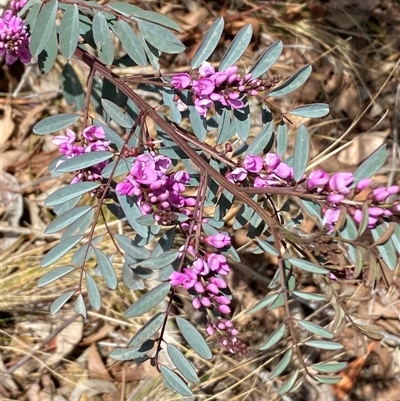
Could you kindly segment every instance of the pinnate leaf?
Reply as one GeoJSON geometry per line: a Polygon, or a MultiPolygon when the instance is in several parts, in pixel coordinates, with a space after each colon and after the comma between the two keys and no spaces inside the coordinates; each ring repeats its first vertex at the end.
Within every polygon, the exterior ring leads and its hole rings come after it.
{"type": "Polygon", "coordinates": [[[61,22],[59,39],[60,43],[60,50],[64,57],[68,60],[72,57],[75,51],[78,42],[79,36],[79,13],[77,5],[73,4],[74,5],[65,5],[65,12],[61,22]]]}
{"type": "Polygon", "coordinates": [[[49,41],[52,32],[54,28],[58,7],[58,1],[52,0],[45,4],[44,4],[38,16],[34,27],[31,34],[30,43],[29,47],[32,55],[34,57],[38,56],[46,46],[49,41]]]}
{"type": "Polygon", "coordinates": [[[98,288],[96,283],[90,274],[86,272],[85,276],[86,280],[86,285],[89,301],[91,305],[94,309],[99,310],[101,307],[101,295],[98,288]]]}
{"type": "Polygon", "coordinates": [[[47,253],[44,257],[41,262],[41,267],[47,267],[61,258],[70,250],[81,241],[85,237],[80,235],[81,236],[74,236],[66,239],[58,244],[47,253]]]}
{"type": "Polygon", "coordinates": [[[190,389],[182,378],[173,371],[165,366],[161,364],[160,368],[164,383],[170,389],[184,396],[189,396],[193,395],[192,391],[190,389]]]}
{"type": "Polygon", "coordinates": [[[72,271],[76,269],[75,268],[74,266],[67,265],[69,266],[63,266],[53,269],[41,277],[38,282],[38,287],[42,287],[66,275],[72,271]]]}
{"type": "Polygon", "coordinates": [[[192,365],[182,353],[178,348],[171,344],[167,344],[167,351],[172,361],[181,374],[186,379],[191,382],[198,383],[199,379],[195,370],[192,365]]]}
{"type": "Polygon", "coordinates": [[[50,313],[53,315],[59,311],[62,307],[72,296],[75,292],[74,290],[73,290],[59,296],[51,305],[50,308],[50,313]]]}
{"type": "Polygon", "coordinates": [[[161,283],[143,296],[141,298],[128,308],[124,315],[125,317],[130,318],[140,316],[149,311],[163,301],[169,293],[171,287],[169,283],[161,283]]]}
{"type": "Polygon", "coordinates": [[[33,128],[33,133],[40,135],[44,135],[56,132],[68,127],[75,123],[81,116],[77,114],[68,113],[64,113],[48,117],[38,122],[33,128]]]}
{"type": "Polygon", "coordinates": [[[103,277],[107,285],[110,289],[116,289],[117,287],[117,278],[111,262],[109,258],[99,249],[96,248],[95,251],[98,263],[98,266],[103,277]]]}
{"type": "Polygon", "coordinates": [[[297,72],[284,83],[278,87],[272,90],[269,94],[269,96],[274,97],[278,97],[283,96],[292,92],[296,90],[302,86],[307,80],[311,74],[312,70],[312,66],[305,66],[297,72]]]}
{"type": "Polygon", "coordinates": [[[252,36],[252,24],[245,24],[241,29],[232,41],[229,47],[223,57],[218,68],[219,71],[223,71],[234,64],[242,55],[245,51],[251,40],[252,36]]]}
{"type": "Polygon", "coordinates": [[[212,24],[203,39],[200,45],[193,56],[191,63],[192,69],[198,68],[213,52],[218,44],[222,34],[224,26],[224,21],[222,17],[218,17],[212,24]]]}
{"type": "Polygon", "coordinates": [[[179,316],[176,317],[176,322],[183,336],[187,342],[193,349],[195,352],[205,359],[211,359],[212,353],[209,347],[203,337],[195,327],[189,322],[185,319],[179,316]]]}

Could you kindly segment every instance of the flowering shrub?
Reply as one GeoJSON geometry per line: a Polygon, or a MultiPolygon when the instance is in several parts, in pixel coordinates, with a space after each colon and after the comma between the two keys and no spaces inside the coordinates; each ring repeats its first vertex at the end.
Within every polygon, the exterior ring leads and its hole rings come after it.
{"type": "MultiPolygon", "coordinates": [[[[331,384],[341,379],[333,373],[344,368],[345,363],[326,361],[316,364],[303,358],[302,346],[325,350],[340,350],[343,346],[332,338],[348,314],[343,301],[331,303],[339,317],[327,327],[291,316],[289,302],[293,299],[330,304],[333,293],[309,294],[295,281],[298,275],[310,275],[322,293],[337,278],[336,269],[349,267],[357,278],[363,269],[370,269],[375,280],[380,268],[396,269],[400,240],[398,186],[374,187],[371,177],[385,164],[386,149],[382,146],[354,172],[327,173],[323,170],[307,171],[310,143],[306,127],[300,124],[292,151],[287,148],[289,115],[318,119],[328,114],[328,106],[320,103],[297,107],[286,112],[279,111],[276,122],[268,101],[291,93],[303,85],[311,74],[311,67],[305,66],[282,83],[279,75],[261,78],[279,58],[283,48],[281,42],[273,43],[247,72],[241,72],[235,64],[249,44],[253,32],[250,24],[242,28],[216,68],[207,61],[216,48],[223,29],[224,20],[220,17],[211,26],[191,60],[191,72],[145,78],[146,87],[158,92],[162,108],[155,110],[135,90],[144,77],[119,77],[108,68],[114,61],[114,36],[118,38],[131,64],[159,68],[160,52],[175,54],[184,51],[184,46],[172,32],[179,32],[179,25],[165,16],[145,11],[128,3],[115,2],[108,5],[52,0],[45,3],[32,0],[26,2],[13,2],[0,21],[0,54],[9,65],[19,59],[25,63],[37,57],[44,72],[51,70],[59,50],[66,59],[76,58],[90,70],[86,90],[78,83],[72,62],[63,67],[64,86],[74,85],[74,95],[65,98],[75,112],[51,116],[37,123],[33,131],[39,135],[67,132],[52,138],[62,155],[49,166],[53,174],[71,173],[70,183],[51,194],[44,203],[54,209],[55,217],[46,229],[47,234],[63,230],[60,243],[47,253],[40,264],[44,267],[52,265],[71,252],[71,262],[44,274],[38,285],[42,287],[78,270],[80,279],[75,290],[59,296],[50,307],[54,314],[68,302],[74,302],[76,311],[86,317],[87,309],[82,288],[86,285],[88,304],[95,309],[101,309],[102,295],[94,275],[100,275],[110,289],[116,289],[119,281],[113,265],[114,255],[123,259],[121,280],[131,290],[144,290],[146,280],[153,276],[152,287],[126,310],[125,318],[135,318],[151,311],[153,315],[126,347],[117,348],[111,354],[115,359],[142,362],[149,359],[160,372],[167,387],[183,395],[192,395],[188,382],[199,383],[199,379],[188,359],[165,339],[166,322],[173,318],[182,336],[201,358],[211,359],[210,345],[217,337],[219,347],[245,357],[250,350],[233,318],[232,295],[229,286],[232,261],[240,262],[240,254],[231,240],[236,229],[245,229],[254,253],[267,253],[276,260],[275,273],[268,286],[269,292],[250,312],[283,307],[286,319],[256,347],[261,351],[273,348],[285,337],[289,345],[279,363],[274,366],[271,378],[279,378],[287,369],[293,373],[280,384],[280,395],[298,387],[306,373],[320,382],[331,384]],[[135,234],[115,234],[108,226],[107,233],[112,236],[116,252],[106,255],[99,245],[103,237],[94,237],[94,229],[105,208],[132,227],[135,234]],[[201,333],[185,318],[173,315],[174,295],[186,291],[194,310],[203,314],[205,326],[201,333]],[[250,139],[251,119],[257,118],[256,109],[261,109],[261,130],[250,139]],[[298,227],[310,215],[316,222],[315,232],[305,233],[298,227]],[[165,344],[175,369],[168,368],[160,358],[160,351],[165,344]],[[375,241],[367,246],[358,240],[368,229],[375,241]],[[230,210],[235,214],[231,233],[223,220],[230,210]],[[76,134],[70,127],[82,118],[84,128],[81,134],[76,134]],[[153,120],[158,135],[149,135],[147,120],[153,120]],[[213,145],[223,145],[225,152],[209,144],[212,129],[216,135],[213,145]],[[90,258],[96,258],[97,268],[93,271],[86,266],[90,258]],[[182,118],[190,122],[191,132],[181,127],[182,118]],[[95,86],[95,76],[101,76],[101,94],[95,86]],[[59,29],[55,29],[58,15],[62,15],[59,29]],[[178,232],[185,242],[178,247],[178,232]],[[166,308],[160,306],[164,299],[170,299],[166,308]],[[364,263],[365,255],[375,263],[364,263]],[[293,348],[298,358],[292,359],[293,348]],[[202,335],[211,337],[207,343],[202,335]]],[[[358,325],[349,319],[356,331],[358,325]]]]}

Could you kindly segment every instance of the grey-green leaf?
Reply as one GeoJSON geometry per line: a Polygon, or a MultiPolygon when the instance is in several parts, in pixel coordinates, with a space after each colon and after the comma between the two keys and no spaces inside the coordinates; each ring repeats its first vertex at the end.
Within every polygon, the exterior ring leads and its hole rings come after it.
{"type": "Polygon", "coordinates": [[[38,282],[38,287],[42,287],[66,275],[72,271],[75,270],[75,267],[70,265],[66,265],[68,266],[63,266],[53,269],[41,277],[38,282]]]}
{"type": "Polygon", "coordinates": [[[109,7],[129,17],[134,17],[161,25],[174,30],[181,33],[181,29],[178,23],[166,16],[156,12],[144,10],[134,5],[126,3],[120,2],[115,2],[113,3],[109,3],[109,7]]]}
{"type": "Polygon", "coordinates": [[[85,153],[67,160],[60,164],[56,169],[57,171],[65,173],[68,172],[72,172],[87,168],[99,163],[107,160],[113,157],[113,153],[106,151],[97,151],[93,152],[85,153]]]}
{"type": "Polygon", "coordinates": [[[209,347],[203,337],[195,327],[189,322],[185,319],[179,316],[176,317],[176,322],[183,336],[187,342],[193,349],[195,352],[205,359],[211,359],[212,353],[209,347]]]}
{"type": "Polygon", "coordinates": [[[283,44],[280,40],[274,43],[263,53],[250,70],[249,73],[251,73],[253,79],[257,78],[264,73],[270,69],[276,62],[280,56],[282,52],[283,48],[283,44]]]}
{"type": "Polygon", "coordinates": [[[144,39],[153,46],[157,49],[163,52],[173,54],[177,53],[181,53],[185,48],[181,41],[171,32],[167,29],[159,25],[149,22],[138,20],[138,27],[144,39]]]}
{"type": "Polygon", "coordinates": [[[269,96],[274,97],[278,97],[283,96],[292,92],[301,87],[307,80],[311,74],[313,68],[309,65],[304,67],[298,71],[284,83],[278,87],[272,90],[269,94],[269,96]]]}
{"type": "Polygon", "coordinates": [[[137,266],[149,268],[156,270],[158,270],[170,264],[175,261],[178,257],[179,252],[176,250],[172,250],[165,252],[159,256],[160,257],[145,259],[136,263],[135,265],[131,266],[134,270],[137,266]]]}
{"type": "Polygon", "coordinates": [[[288,366],[291,360],[293,352],[292,348],[288,350],[275,368],[272,372],[270,376],[270,379],[273,379],[279,376],[288,366]]]}
{"type": "Polygon", "coordinates": [[[93,34],[94,41],[95,41],[99,57],[102,62],[106,64],[112,64],[114,57],[114,48],[108,23],[106,18],[102,12],[96,12],[94,17],[92,26],[93,34]]]}
{"type": "Polygon", "coordinates": [[[132,128],[134,123],[128,114],[123,112],[119,106],[107,99],[102,99],[101,102],[104,109],[109,116],[119,125],[125,128],[132,128]]]}
{"type": "Polygon", "coordinates": [[[299,291],[293,291],[293,294],[299,297],[300,298],[311,301],[319,301],[323,302],[327,300],[326,299],[325,295],[319,294],[310,293],[299,291]]]}
{"type": "Polygon", "coordinates": [[[343,345],[340,344],[332,341],[320,340],[308,340],[310,341],[305,341],[304,344],[309,346],[326,350],[339,350],[343,348],[343,345]]]}
{"type": "Polygon", "coordinates": [[[273,136],[273,132],[274,126],[273,121],[269,121],[264,125],[262,129],[253,140],[246,151],[246,155],[258,155],[262,153],[271,140],[273,136]]]}
{"type": "Polygon", "coordinates": [[[189,396],[193,395],[192,391],[190,389],[181,377],[176,374],[175,372],[163,365],[160,365],[161,374],[162,374],[164,380],[169,388],[178,393],[184,396],[189,396]]]}
{"type": "Polygon", "coordinates": [[[161,327],[165,319],[165,313],[160,312],[154,316],[143,326],[139,330],[133,337],[128,345],[131,347],[138,347],[153,336],[161,327]]]}
{"type": "Polygon", "coordinates": [[[84,109],[85,103],[85,95],[83,87],[81,83],[77,74],[72,66],[68,63],[66,63],[63,68],[62,73],[62,89],[64,98],[67,103],[71,106],[74,111],[79,111],[84,109]]]}
{"type": "Polygon", "coordinates": [[[245,24],[241,29],[232,41],[229,47],[223,57],[218,68],[219,71],[223,71],[227,69],[227,68],[231,66],[240,58],[247,48],[251,40],[252,36],[253,29],[251,24],[245,24]]]}
{"type": "Polygon", "coordinates": [[[217,144],[221,144],[225,142],[231,138],[231,111],[227,109],[223,109],[222,113],[221,118],[218,125],[217,144]]]}
{"type": "Polygon", "coordinates": [[[283,385],[278,393],[279,395],[283,395],[289,392],[293,387],[297,379],[299,372],[299,370],[296,370],[291,376],[287,382],[283,385]]]}
{"type": "Polygon", "coordinates": [[[84,238],[84,236],[73,236],[63,241],[58,244],[47,253],[44,257],[41,262],[41,267],[47,267],[61,258],[84,238]]]}
{"type": "Polygon", "coordinates": [[[305,271],[316,274],[325,274],[329,273],[329,270],[302,259],[295,258],[291,258],[287,261],[289,262],[293,265],[305,271]]]}
{"type": "Polygon", "coordinates": [[[44,135],[56,132],[60,130],[68,127],[75,123],[81,116],[77,114],[68,113],[64,113],[48,117],[38,122],[33,128],[33,133],[40,135],[44,135]]]}
{"type": "Polygon", "coordinates": [[[189,381],[194,383],[198,383],[199,379],[195,370],[190,362],[186,358],[178,348],[171,344],[167,344],[167,351],[172,361],[176,367],[182,375],[184,377],[189,381]]]}
{"type": "Polygon", "coordinates": [[[141,66],[146,66],[147,64],[146,54],[141,43],[139,39],[131,27],[126,21],[120,20],[117,24],[117,32],[121,41],[122,45],[131,59],[137,64],[141,66]]]}
{"type": "Polygon", "coordinates": [[[68,60],[72,57],[76,49],[79,37],[79,13],[77,5],[73,4],[74,5],[65,5],[65,12],[61,22],[59,39],[60,43],[60,50],[64,57],[68,60]]]}
{"type": "Polygon", "coordinates": [[[150,250],[149,252],[147,248],[136,246],[131,239],[123,235],[119,234],[115,234],[115,239],[120,247],[130,256],[134,259],[146,259],[150,257],[150,250]]]}
{"type": "Polygon", "coordinates": [[[47,226],[44,232],[48,234],[57,232],[65,228],[84,215],[93,208],[90,206],[81,206],[69,210],[64,213],[60,215],[47,226]]]}
{"type": "Polygon", "coordinates": [[[192,69],[198,68],[213,52],[217,46],[222,34],[224,26],[224,20],[222,17],[218,17],[212,24],[203,39],[200,45],[193,56],[191,63],[192,69]]]}
{"type": "Polygon", "coordinates": [[[304,320],[299,320],[299,324],[304,328],[310,332],[319,336],[326,338],[333,339],[334,335],[332,333],[316,324],[312,322],[304,320]]]}
{"type": "Polygon", "coordinates": [[[62,307],[72,296],[75,292],[75,290],[73,290],[59,296],[51,305],[50,308],[50,313],[53,315],[59,311],[62,307]]]}
{"type": "Polygon", "coordinates": [[[298,182],[302,179],[308,163],[310,143],[307,129],[302,123],[298,129],[295,142],[294,149],[293,163],[294,177],[295,181],[298,182]]]}
{"type": "Polygon", "coordinates": [[[266,350],[277,344],[282,338],[284,333],[286,329],[286,327],[284,323],[282,323],[269,337],[266,342],[265,342],[261,345],[259,349],[262,350],[266,350]]]}
{"type": "Polygon", "coordinates": [[[280,256],[280,255],[276,248],[274,248],[271,244],[266,241],[259,239],[261,238],[256,238],[257,241],[261,249],[262,249],[266,252],[274,256],[280,256]]]}
{"type": "Polygon", "coordinates": [[[84,319],[86,319],[86,307],[82,294],[81,295],[80,293],[75,302],[75,304],[74,308],[77,313],[83,316],[84,319]]]}
{"type": "Polygon", "coordinates": [[[85,274],[87,291],[88,296],[90,304],[94,309],[99,310],[101,307],[101,296],[98,288],[96,283],[90,274],[86,272],[85,274]]]}
{"type": "Polygon", "coordinates": [[[107,285],[110,289],[116,289],[117,287],[117,278],[111,262],[109,258],[99,249],[96,248],[95,251],[98,263],[98,266],[103,277],[107,285]]]}
{"type": "Polygon", "coordinates": [[[47,206],[53,206],[58,205],[80,196],[93,190],[99,187],[101,183],[89,182],[80,182],[75,184],[65,186],[57,190],[47,197],[44,203],[47,206]]]}
{"type": "Polygon", "coordinates": [[[58,49],[57,30],[55,24],[52,30],[48,41],[45,47],[38,56],[38,63],[40,70],[44,73],[49,72],[53,66],[58,54],[58,49]]]}
{"type": "MultiPolygon", "coordinates": [[[[398,261],[396,251],[392,241],[389,239],[384,243],[377,246],[379,253],[388,267],[391,271],[395,270],[398,261]]],[[[377,241],[384,235],[386,228],[384,224],[381,224],[371,230],[372,235],[375,241],[377,241]]],[[[399,248],[398,251],[400,252],[399,248]]]]}
{"type": "Polygon", "coordinates": [[[132,305],[127,310],[124,315],[125,317],[130,318],[140,316],[149,311],[156,306],[165,299],[169,292],[171,287],[169,283],[162,283],[148,292],[132,305]]]}
{"type": "Polygon", "coordinates": [[[347,366],[347,362],[323,362],[325,363],[313,364],[312,363],[311,367],[318,371],[325,373],[332,373],[336,372],[341,371],[347,366]]]}
{"type": "Polygon", "coordinates": [[[328,105],[324,103],[312,103],[314,104],[310,104],[294,108],[287,113],[290,114],[307,118],[318,118],[326,116],[329,112],[329,105],[328,105]]]}
{"type": "Polygon", "coordinates": [[[58,1],[54,0],[49,1],[51,2],[44,4],[37,18],[35,25],[31,34],[29,49],[33,57],[38,56],[46,46],[49,40],[55,25],[56,16],[58,8],[58,1]]]}
{"type": "Polygon", "coordinates": [[[277,129],[276,138],[276,151],[278,155],[282,157],[285,153],[287,149],[288,143],[288,129],[286,123],[282,120],[278,125],[277,129]]]}
{"type": "Polygon", "coordinates": [[[366,178],[370,178],[380,170],[386,162],[387,154],[386,143],[380,147],[367,158],[357,169],[354,173],[354,181],[351,187],[354,187],[361,179],[366,178]]]}
{"type": "Polygon", "coordinates": [[[262,309],[270,306],[278,299],[279,293],[271,293],[273,294],[269,294],[266,296],[250,309],[248,312],[250,314],[254,313],[262,309]]]}

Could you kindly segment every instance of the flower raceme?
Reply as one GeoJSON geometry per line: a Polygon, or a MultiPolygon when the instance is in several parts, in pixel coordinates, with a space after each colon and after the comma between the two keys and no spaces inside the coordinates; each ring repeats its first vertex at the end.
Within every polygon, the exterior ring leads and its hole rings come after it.
{"type": "MultiPolygon", "coordinates": [[[[198,77],[194,80],[188,73],[179,73],[174,75],[171,82],[172,86],[176,91],[189,90],[192,95],[192,100],[196,110],[201,116],[206,116],[208,110],[216,101],[225,107],[230,107],[234,109],[241,109],[246,106],[243,100],[245,95],[256,95],[276,85],[279,81],[279,77],[275,77],[269,80],[252,79],[252,74],[246,74],[243,78],[237,73],[238,67],[234,66],[230,67],[223,71],[215,71],[214,67],[209,63],[204,61],[198,72],[198,77]]],[[[187,109],[188,105],[184,103],[178,94],[176,96],[176,105],[179,111],[183,111],[187,109]]]]}
{"type": "MultiPolygon", "coordinates": [[[[182,269],[173,272],[169,278],[171,286],[184,288],[191,296],[193,309],[207,311],[207,331],[209,335],[218,334],[221,346],[233,353],[245,354],[248,347],[237,338],[238,331],[227,316],[231,313],[231,298],[227,283],[224,278],[230,273],[229,262],[222,252],[231,246],[231,238],[222,232],[210,235],[200,235],[200,247],[191,242],[180,249],[179,256],[182,262],[182,269]]],[[[294,181],[293,168],[283,161],[278,154],[268,153],[263,157],[256,155],[248,155],[238,163],[236,168],[226,174],[228,180],[238,186],[251,186],[259,188],[276,187],[294,188],[302,193],[315,194],[321,206],[324,224],[331,233],[334,229],[344,207],[358,224],[364,220],[362,205],[353,200],[361,191],[370,188],[372,181],[368,179],[360,180],[355,186],[353,173],[341,172],[330,175],[323,170],[316,170],[305,176],[298,183],[294,181]]],[[[203,234],[202,224],[209,222],[193,210],[197,200],[184,194],[190,178],[186,170],[171,171],[172,163],[171,158],[149,151],[135,157],[125,178],[116,185],[115,190],[121,196],[130,196],[137,203],[143,215],[152,215],[155,221],[163,225],[179,224],[184,233],[188,234],[191,228],[203,234]],[[184,216],[186,221],[177,220],[177,213],[184,216]]],[[[83,130],[82,140],[78,140],[76,134],[68,129],[65,136],[55,136],[52,142],[58,145],[61,153],[68,159],[90,152],[109,150],[110,141],[106,140],[103,127],[89,126],[83,130]]],[[[400,201],[389,205],[384,204],[388,197],[400,192],[399,186],[391,186],[387,188],[379,187],[371,190],[367,198],[368,206],[368,226],[372,228],[385,218],[400,213],[400,201]]],[[[77,172],[72,182],[102,180],[102,169],[109,163],[103,162],[77,172]]],[[[186,76],[179,76],[175,78],[175,86],[187,87],[189,81],[186,76]]],[[[215,74],[211,66],[203,65],[202,73],[208,79],[215,74]]],[[[195,89],[202,93],[207,90],[208,83],[195,89]]],[[[214,76],[214,91],[220,81],[214,76]]],[[[225,82],[226,77],[220,77],[221,82],[225,82]]]]}
{"type": "Polygon", "coordinates": [[[6,64],[10,65],[19,59],[24,63],[29,63],[31,59],[31,54],[28,47],[30,40],[30,35],[27,29],[27,25],[17,14],[22,8],[26,4],[27,0],[23,0],[18,2],[14,1],[11,2],[11,9],[5,10],[0,18],[0,57],[4,57],[6,64]]]}

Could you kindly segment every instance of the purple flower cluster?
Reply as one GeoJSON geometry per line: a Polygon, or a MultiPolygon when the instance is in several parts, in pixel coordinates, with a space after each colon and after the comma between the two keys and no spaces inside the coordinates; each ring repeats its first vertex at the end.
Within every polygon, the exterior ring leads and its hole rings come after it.
{"type": "Polygon", "coordinates": [[[235,353],[244,354],[247,350],[247,346],[240,341],[237,337],[239,333],[230,320],[220,315],[230,315],[231,311],[230,304],[232,299],[224,293],[229,286],[222,277],[229,275],[230,269],[226,257],[217,250],[231,246],[230,237],[220,233],[202,238],[203,243],[207,244],[217,249],[215,252],[196,253],[194,246],[189,246],[185,256],[181,247],[181,257],[188,257],[190,260],[182,270],[173,272],[170,277],[170,281],[173,286],[180,286],[189,291],[192,297],[192,305],[195,310],[209,310],[208,317],[207,332],[210,336],[217,332],[219,337],[220,345],[230,352],[235,353]]]}
{"type": "MultiPolygon", "coordinates": [[[[223,71],[216,72],[213,66],[209,63],[205,61],[199,69],[197,79],[193,79],[188,73],[179,73],[174,75],[172,79],[172,86],[177,92],[186,89],[191,90],[193,102],[198,113],[203,116],[206,116],[208,110],[215,102],[219,102],[222,106],[229,107],[236,109],[242,109],[245,105],[242,99],[244,95],[257,95],[258,93],[270,88],[278,83],[278,78],[268,80],[252,79],[252,74],[247,74],[242,78],[237,72],[238,67],[234,66],[230,67],[223,71]]],[[[177,94],[176,97],[176,103],[178,110],[183,111],[187,109],[187,106],[177,94]]]]}
{"type": "MultiPolygon", "coordinates": [[[[361,191],[370,187],[372,183],[372,179],[364,179],[358,182],[354,188],[351,187],[354,181],[354,175],[349,172],[341,172],[330,175],[323,170],[317,170],[302,178],[302,183],[308,193],[313,193],[326,197],[322,202],[323,222],[331,233],[339,219],[342,207],[346,207],[347,211],[357,223],[361,223],[364,217],[362,206],[353,200],[361,191]]],[[[273,153],[269,153],[263,157],[251,155],[247,155],[240,166],[229,172],[226,176],[229,181],[241,185],[252,185],[258,188],[271,186],[292,187],[296,184],[293,179],[293,168],[281,161],[279,156],[273,153]]],[[[400,213],[400,202],[395,202],[389,206],[384,203],[389,196],[400,192],[399,186],[394,185],[387,188],[379,187],[372,190],[369,194],[367,199],[369,203],[368,212],[368,228],[374,228],[378,223],[380,218],[387,217],[400,213]]]]}
{"type": "MultiPolygon", "coordinates": [[[[143,215],[154,214],[154,219],[162,224],[170,224],[174,219],[174,211],[184,213],[186,207],[190,207],[194,205],[194,199],[184,197],[181,193],[185,191],[186,185],[189,181],[189,174],[185,171],[181,171],[169,173],[167,171],[172,164],[171,158],[151,152],[137,156],[133,163],[129,173],[123,182],[117,184],[116,189],[121,195],[136,196],[140,208],[143,215]]],[[[185,214],[191,214],[187,210],[185,214]]]]}
{"type": "Polygon", "coordinates": [[[6,64],[12,64],[19,59],[24,63],[29,63],[31,59],[31,54],[28,47],[30,40],[30,35],[27,29],[27,25],[17,14],[22,8],[26,4],[27,0],[23,0],[18,2],[12,1],[11,4],[10,9],[4,11],[0,19],[0,57],[4,57],[6,64]]]}
{"type": "MultiPolygon", "coordinates": [[[[69,159],[86,153],[98,151],[108,151],[110,142],[111,141],[105,140],[105,133],[103,128],[94,126],[89,126],[84,129],[82,134],[83,140],[80,144],[77,139],[77,135],[71,130],[67,128],[66,132],[67,136],[54,136],[52,142],[59,147],[59,151],[69,159]]],[[[108,163],[108,161],[103,161],[83,170],[78,171],[71,182],[73,184],[82,181],[90,181],[101,180],[102,178],[101,172],[108,163]]],[[[60,161],[59,164],[63,162],[64,161],[60,161]]]]}

